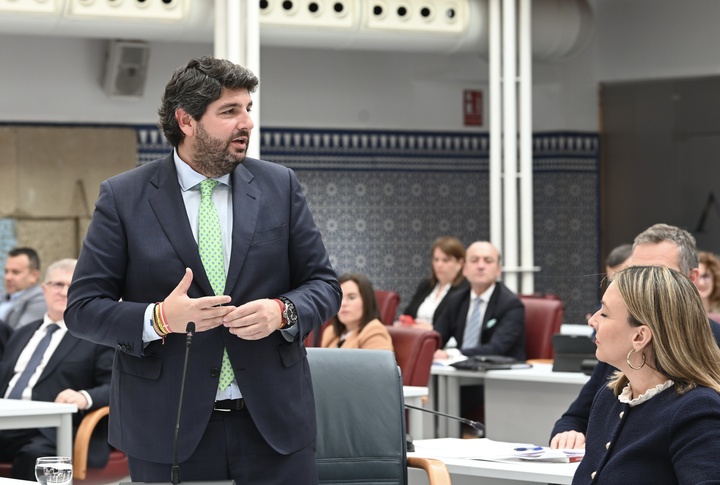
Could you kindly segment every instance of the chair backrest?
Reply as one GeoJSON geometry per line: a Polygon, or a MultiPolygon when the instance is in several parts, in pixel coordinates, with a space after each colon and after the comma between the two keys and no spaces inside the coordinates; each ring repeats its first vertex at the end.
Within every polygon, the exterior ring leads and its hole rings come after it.
{"type": "Polygon", "coordinates": [[[386,290],[375,290],[375,293],[381,320],[383,324],[390,326],[394,323],[397,310],[400,300],[400,296],[398,292],[386,290]]]}
{"type": "Polygon", "coordinates": [[[434,352],[441,347],[441,335],[434,330],[419,330],[414,328],[401,326],[393,326],[388,328],[392,341],[397,362],[401,370],[403,385],[408,386],[419,386],[424,387],[428,385],[434,352]]]}
{"type": "Polygon", "coordinates": [[[407,480],[406,441],[402,385],[396,361],[392,352],[378,350],[307,348],[315,396],[318,432],[317,437],[316,463],[321,484],[362,483],[405,484],[407,480]]]}
{"type": "Polygon", "coordinates": [[[564,315],[564,306],[562,301],[557,297],[553,295],[538,296],[534,295],[519,295],[521,300],[525,306],[526,346],[526,359],[554,359],[554,352],[552,342],[552,334],[559,333],[564,315]]]}

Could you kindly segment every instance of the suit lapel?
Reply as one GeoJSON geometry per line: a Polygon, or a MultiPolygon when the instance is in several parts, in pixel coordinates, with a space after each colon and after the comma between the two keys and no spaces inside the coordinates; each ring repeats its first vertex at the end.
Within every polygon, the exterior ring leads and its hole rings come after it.
{"type": "Polygon", "coordinates": [[[39,383],[53,373],[58,364],[64,360],[65,356],[69,354],[76,346],[79,342],[79,340],[68,332],[67,331],[50,358],[38,379],[39,383]]]}
{"type": "Polygon", "coordinates": [[[231,289],[237,288],[236,283],[238,279],[255,233],[259,215],[260,201],[262,196],[261,192],[251,185],[254,176],[244,165],[240,165],[231,173],[232,187],[233,223],[231,257],[226,282],[225,294],[230,294],[231,289]]]}
{"type": "Polygon", "coordinates": [[[15,365],[21,353],[27,345],[34,333],[42,323],[42,320],[22,327],[14,332],[11,336],[2,359],[6,365],[2,365],[3,374],[0,378],[0,396],[3,396],[7,389],[7,387],[14,374],[15,365]]]}
{"type": "Polygon", "coordinates": [[[158,220],[161,227],[183,264],[193,270],[193,279],[201,288],[205,295],[214,295],[212,288],[203,267],[195,240],[187,217],[178,217],[178,211],[184,211],[185,207],[177,177],[177,173],[174,164],[172,153],[162,161],[155,175],[149,181],[157,190],[150,191],[149,202],[158,220]]]}

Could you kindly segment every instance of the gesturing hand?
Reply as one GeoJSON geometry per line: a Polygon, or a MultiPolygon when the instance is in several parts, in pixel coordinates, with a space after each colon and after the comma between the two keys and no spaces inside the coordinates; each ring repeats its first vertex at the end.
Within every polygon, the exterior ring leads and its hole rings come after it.
{"type": "Polygon", "coordinates": [[[282,320],[279,305],[275,301],[268,299],[261,299],[248,302],[236,308],[224,318],[225,325],[229,328],[230,332],[240,338],[248,340],[257,340],[266,337],[280,327],[282,320]]]}
{"type": "Polygon", "coordinates": [[[195,298],[190,298],[187,293],[193,279],[193,274],[191,268],[186,268],[185,274],[179,283],[163,302],[162,306],[165,322],[173,332],[184,332],[189,321],[195,322],[197,332],[205,331],[217,327],[223,323],[223,317],[233,310],[235,306],[223,306],[231,301],[231,297],[226,295],[210,296],[195,298]]]}

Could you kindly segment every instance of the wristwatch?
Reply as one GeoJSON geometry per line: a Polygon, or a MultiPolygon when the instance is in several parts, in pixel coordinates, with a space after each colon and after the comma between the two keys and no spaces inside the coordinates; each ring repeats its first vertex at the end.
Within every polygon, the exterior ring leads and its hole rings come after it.
{"type": "Polygon", "coordinates": [[[296,324],[298,318],[296,309],[294,303],[285,297],[281,296],[277,298],[283,303],[284,307],[282,311],[283,322],[280,328],[285,329],[292,327],[296,324]]]}

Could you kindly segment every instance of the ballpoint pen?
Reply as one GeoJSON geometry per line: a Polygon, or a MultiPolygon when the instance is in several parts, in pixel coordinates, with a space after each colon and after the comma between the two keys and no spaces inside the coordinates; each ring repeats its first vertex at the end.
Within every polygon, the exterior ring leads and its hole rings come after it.
{"type": "Polygon", "coordinates": [[[534,447],[522,447],[514,448],[514,451],[521,451],[519,452],[528,451],[542,451],[544,448],[541,446],[538,446],[534,447]]]}

